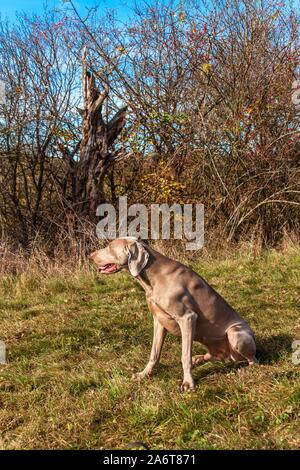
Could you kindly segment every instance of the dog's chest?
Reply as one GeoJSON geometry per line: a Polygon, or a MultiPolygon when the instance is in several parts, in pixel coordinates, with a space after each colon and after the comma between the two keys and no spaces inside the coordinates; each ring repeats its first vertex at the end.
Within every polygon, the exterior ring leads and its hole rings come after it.
{"type": "Polygon", "coordinates": [[[180,328],[178,324],[174,318],[173,318],[158,305],[151,297],[152,296],[147,296],[147,300],[149,308],[151,312],[164,327],[167,331],[176,336],[180,336],[181,334],[180,328]]]}

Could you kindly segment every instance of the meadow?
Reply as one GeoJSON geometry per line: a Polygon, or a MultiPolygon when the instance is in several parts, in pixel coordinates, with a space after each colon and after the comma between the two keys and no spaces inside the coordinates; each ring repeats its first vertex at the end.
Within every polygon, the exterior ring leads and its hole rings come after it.
{"type": "MultiPolygon", "coordinates": [[[[141,441],[151,449],[295,449],[300,447],[300,367],[292,362],[292,342],[300,337],[300,249],[294,246],[281,252],[274,251],[258,256],[237,252],[224,259],[200,259],[189,264],[207,279],[250,324],[256,334],[260,350],[259,365],[252,368],[238,365],[217,363],[201,365],[194,370],[196,393],[181,393],[179,388],[182,377],[180,358],[180,339],[168,335],[163,349],[162,360],[154,376],[139,383],[132,380],[132,374],[142,369],[147,361],[152,341],[152,321],[142,289],[128,274],[120,273],[110,276],[98,276],[89,266],[67,272],[28,269],[20,274],[3,275],[0,281],[0,306],[1,338],[7,345],[7,364],[0,365],[0,449],[126,449],[136,441],[141,441]]],[[[202,346],[194,343],[194,353],[203,351],[202,346]]]]}

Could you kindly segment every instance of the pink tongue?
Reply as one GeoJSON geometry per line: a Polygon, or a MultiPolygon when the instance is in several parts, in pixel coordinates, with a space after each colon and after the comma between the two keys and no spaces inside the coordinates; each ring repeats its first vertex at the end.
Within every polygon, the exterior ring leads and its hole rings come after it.
{"type": "Polygon", "coordinates": [[[116,266],[114,264],[111,264],[107,265],[101,269],[101,272],[110,272],[114,271],[116,266]]]}

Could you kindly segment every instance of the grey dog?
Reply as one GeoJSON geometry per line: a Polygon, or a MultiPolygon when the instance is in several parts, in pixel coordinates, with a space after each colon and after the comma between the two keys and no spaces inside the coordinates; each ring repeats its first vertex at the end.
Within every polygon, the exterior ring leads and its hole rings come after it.
{"type": "Polygon", "coordinates": [[[96,265],[99,273],[106,274],[112,274],[124,269],[130,272],[144,288],[149,308],[153,316],[154,326],[153,342],[149,361],[144,370],[134,376],[141,379],[152,374],[154,367],[158,364],[167,331],[182,338],[182,363],[184,375],[181,390],[194,390],[194,381],[192,375],[192,368],[207,361],[230,360],[237,362],[247,361],[250,366],[256,363],[256,346],[253,332],[245,321],[237,313],[203,278],[186,266],[159,253],[143,242],[133,237],[117,238],[109,244],[106,248],[93,252],[90,257],[96,265]],[[192,357],[192,344],[194,340],[204,344],[208,350],[206,354],[192,357]]]}

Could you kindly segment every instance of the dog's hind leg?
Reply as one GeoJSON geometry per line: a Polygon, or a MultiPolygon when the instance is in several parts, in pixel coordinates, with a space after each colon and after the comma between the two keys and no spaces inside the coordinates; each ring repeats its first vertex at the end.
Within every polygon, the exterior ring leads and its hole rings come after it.
{"type": "Polygon", "coordinates": [[[231,359],[237,362],[247,361],[249,365],[253,365],[258,362],[256,358],[256,346],[253,333],[250,329],[241,325],[234,325],[228,329],[227,334],[230,349],[231,359]]]}
{"type": "Polygon", "coordinates": [[[219,361],[223,362],[231,359],[231,353],[230,349],[227,335],[223,337],[219,337],[201,338],[201,342],[205,345],[208,350],[206,354],[202,355],[198,355],[193,357],[193,368],[201,364],[208,362],[219,362],[219,361]]]}
{"type": "Polygon", "coordinates": [[[199,355],[193,356],[192,361],[192,366],[193,368],[198,366],[207,362],[213,362],[221,360],[217,357],[212,355],[211,353],[207,352],[207,353],[203,355],[199,355]]]}

